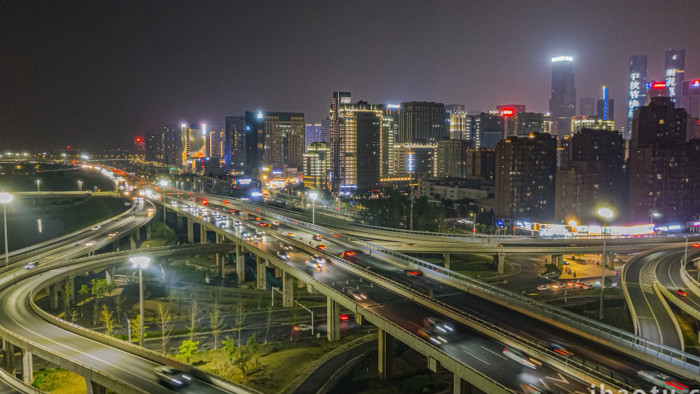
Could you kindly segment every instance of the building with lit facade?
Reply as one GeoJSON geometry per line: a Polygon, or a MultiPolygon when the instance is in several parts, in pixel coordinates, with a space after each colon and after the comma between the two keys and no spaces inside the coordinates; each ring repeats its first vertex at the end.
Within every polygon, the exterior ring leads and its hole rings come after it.
{"type": "Polygon", "coordinates": [[[515,120],[518,115],[526,111],[526,106],[518,104],[509,104],[507,105],[497,105],[496,113],[501,116],[503,120],[504,128],[503,138],[510,136],[516,135],[515,126],[515,120]]]}
{"type": "Polygon", "coordinates": [[[467,139],[466,134],[466,120],[467,112],[464,104],[450,104],[445,106],[446,110],[449,120],[449,139],[467,139]]]}
{"type": "Polygon", "coordinates": [[[504,138],[505,123],[503,117],[495,114],[486,113],[482,113],[477,115],[466,115],[466,121],[467,139],[471,141],[471,145],[476,148],[483,148],[494,149],[498,141],[504,138]]]}
{"type": "Polygon", "coordinates": [[[570,134],[570,119],[576,115],[576,91],[574,83],[573,62],[573,58],[569,56],[559,56],[551,59],[552,69],[551,97],[549,103],[549,110],[552,120],[556,125],[556,135],[570,134]]]}
{"type": "Polygon", "coordinates": [[[227,116],[225,119],[224,157],[224,164],[226,168],[240,168],[245,161],[245,118],[241,116],[227,116]]]}
{"type": "Polygon", "coordinates": [[[196,172],[204,169],[204,164],[208,155],[208,145],[207,141],[208,135],[206,123],[198,126],[185,123],[180,124],[180,135],[182,143],[182,149],[181,164],[184,169],[196,172]]]}
{"type": "Polygon", "coordinates": [[[225,127],[214,126],[210,126],[208,129],[209,136],[208,141],[208,157],[214,159],[218,159],[222,165],[225,161],[225,157],[227,152],[225,131],[225,127]]]}
{"type": "Polygon", "coordinates": [[[685,70],[685,49],[678,50],[670,49],[665,52],[665,80],[671,99],[675,102],[680,94],[680,89],[684,80],[685,70]]]}
{"type": "Polygon", "coordinates": [[[438,178],[466,178],[466,156],[467,150],[470,146],[469,141],[458,139],[444,139],[437,142],[436,159],[436,168],[435,173],[438,178]]]}
{"type": "Polygon", "coordinates": [[[625,141],[619,131],[607,130],[582,129],[571,138],[571,158],[567,166],[557,169],[556,183],[555,210],[555,220],[563,220],[565,224],[570,220],[574,220],[579,223],[586,223],[596,220],[596,209],[604,204],[608,204],[617,210],[624,211],[626,207],[627,195],[627,180],[625,170],[625,141]]]}
{"type": "Polygon", "coordinates": [[[381,133],[384,117],[384,106],[360,101],[356,103],[339,102],[335,111],[332,104],[331,109],[331,118],[336,120],[337,126],[338,162],[333,164],[333,152],[331,149],[332,190],[344,195],[378,186],[380,181],[381,133]],[[338,173],[333,173],[334,169],[338,173]]]}
{"type": "Polygon", "coordinates": [[[614,121],[614,99],[609,98],[609,90],[607,86],[602,86],[602,97],[597,100],[596,107],[596,116],[600,119],[606,121],[614,121]]]}
{"type": "Polygon", "coordinates": [[[380,177],[385,178],[393,176],[393,169],[392,165],[394,158],[394,147],[396,139],[398,135],[398,116],[399,106],[397,105],[388,104],[385,107],[384,113],[382,117],[382,122],[380,138],[380,177]]]}
{"type": "Polygon", "coordinates": [[[313,142],[307,146],[307,151],[303,156],[303,179],[305,187],[322,190],[326,190],[329,188],[328,177],[330,170],[330,150],[327,142],[313,142]]]}
{"type": "Polygon", "coordinates": [[[323,140],[323,127],[322,123],[305,123],[305,141],[307,150],[309,145],[315,142],[330,142],[323,140]]]}
{"type": "Polygon", "coordinates": [[[497,216],[515,219],[535,219],[550,220],[554,217],[555,195],[556,158],[557,146],[556,137],[548,134],[537,133],[527,137],[510,137],[499,142],[496,147],[495,194],[495,212],[497,216]]]}
{"type": "Polygon", "coordinates": [[[163,158],[163,154],[162,137],[161,139],[162,132],[150,129],[144,133],[145,161],[152,162],[161,162],[163,158]]]}
{"type": "Polygon", "coordinates": [[[604,120],[596,117],[588,116],[574,116],[571,120],[571,134],[572,136],[584,129],[600,129],[612,131],[615,130],[615,125],[614,121],[610,120],[604,120]]]}
{"type": "Polygon", "coordinates": [[[441,139],[449,137],[448,120],[444,103],[426,102],[405,102],[401,104],[401,110],[399,114],[399,125],[398,129],[399,133],[397,142],[435,142],[441,139]]]}
{"type": "Polygon", "coordinates": [[[418,176],[423,175],[430,177],[434,177],[437,175],[436,170],[436,159],[437,143],[396,143],[394,149],[394,177],[410,177],[415,180],[418,176]]]}
{"type": "Polygon", "coordinates": [[[635,55],[630,57],[629,64],[629,71],[628,100],[627,105],[628,109],[627,114],[627,124],[624,133],[624,138],[629,140],[631,138],[632,130],[632,121],[635,109],[646,104],[647,68],[647,55],[635,55]]]}
{"type": "Polygon", "coordinates": [[[471,149],[467,150],[466,159],[466,177],[469,179],[479,179],[488,182],[493,182],[495,179],[495,149],[479,148],[477,149],[471,149]]]}
{"type": "Polygon", "coordinates": [[[246,170],[253,175],[258,175],[261,168],[282,168],[286,166],[300,169],[303,163],[305,126],[304,113],[250,111],[246,111],[245,116],[246,151],[246,170]]]}
{"type": "Polygon", "coordinates": [[[331,174],[330,176],[331,188],[334,192],[338,192],[340,188],[341,164],[341,147],[342,137],[340,128],[341,118],[339,111],[341,105],[351,104],[351,92],[345,92],[337,91],[333,93],[330,109],[329,121],[330,125],[329,135],[330,141],[331,163],[331,174]]]}
{"type": "Polygon", "coordinates": [[[528,136],[532,133],[542,133],[546,131],[545,126],[546,117],[543,113],[522,112],[515,114],[512,121],[513,125],[513,135],[522,136],[528,136]]]}

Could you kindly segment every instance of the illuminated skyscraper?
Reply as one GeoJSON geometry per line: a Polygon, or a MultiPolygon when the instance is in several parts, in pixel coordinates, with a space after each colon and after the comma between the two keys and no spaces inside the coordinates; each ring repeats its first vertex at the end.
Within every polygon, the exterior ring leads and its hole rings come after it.
{"type": "Polygon", "coordinates": [[[303,113],[275,112],[266,112],[260,111],[254,112],[246,111],[245,116],[246,150],[246,158],[247,170],[253,175],[257,174],[261,166],[280,167],[287,166],[301,169],[303,162],[305,125],[303,113]]]}
{"type": "Polygon", "coordinates": [[[630,57],[629,70],[629,90],[628,99],[627,124],[624,133],[624,139],[630,139],[632,134],[632,121],[635,109],[646,104],[647,92],[647,55],[635,55],[630,57]]]}
{"type": "Polygon", "coordinates": [[[340,180],[339,180],[341,169],[341,143],[340,120],[339,109],[341,105],[347,104],[351,104],[351,92],[346,92],[337,91],[333,93],[332,102],[330,108],[330,135],[329,135],[331,163],[331,172],[329,181],[331,182],[331,189],[334,191],[338,191],[340,187],[340,180]]]}
{"type": "Polygon", "coordinates": [[[608,86],[602,86],[602,98],[597,100],[596,111],[596,115],[599,119],[607,121],[614,121],[614,99],[609,98],[608,90],[608,86]]]}
{"type": "Polygon", "coordinates": [[[549,104],[549,108],[552,120],[556,125],[557,131],[556,135],[564,135],[570,133],[570,118],[576,115],[576,92],[574,83],[573,60],[572,56],[559,56],[551,59],[552,67],[551,98],[549,104]]]}
{"type": "Polygon", "coordinates": [[[245,161],[244,136],[245,121],[243,117],[239,116],[227,116],[225,119],[225,131],[224,162],[226,167],[237,166],[245,161]]]}
{"type": "Polygon", "coordinates": [[[447,114],[449,118],[449,139],[466,139],[466,118],[467,112],[464,104],[450,104],[445,106],[447,114]]]}
{"type": "Polygon", "coordinates": [[[685,69],[684,65],[685,55],[685,49],[678,50],[670,49],[665,52],[665,80],[669,91],[669,95],[674,102],[676,101],[676,97],[680,95],[680,88],[684,80],[685,69]]]}

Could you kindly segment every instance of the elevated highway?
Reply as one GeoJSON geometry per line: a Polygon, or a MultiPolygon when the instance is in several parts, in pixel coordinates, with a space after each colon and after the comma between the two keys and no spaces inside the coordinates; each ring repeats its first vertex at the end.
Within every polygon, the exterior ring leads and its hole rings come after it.
{"type": "MultiPolygon", "coordinates": [[[[502,343],[510,332],[513,346],[552,362],[542,338],[562,340],[578,354],[587,356],[576,365],[594,364],[616,383],[645,386],[636,376],[637,370],[663,368],[690,379],[697,377],[700,359],[696,360],[691,356],[653,343],[579,316],[573,316],[546,305],[537,305],[532,301],[459,275],[448,270],[385,249],[377,245],[342,235],[334,236],[334,232],[296,220],[258,210],[254,212],[265,221],[279,220],[281,224],[277,231],[266,230],[267,234],[290,243],[301,250],[310,249],[319,254],[324,253],[333,263],[346,269],[355,269],[354,273],[371,272],[381,277],[363,277],[378,287],[385,287],[398,283],[418,292],[421,296],[405,294],[413,300],[437,300],[439,304],[432,302],[422,305],[429,307],[429,312],[460,323],[460,330],[475,329],[475,317],[487,324],[504,330],[504,337],[498,337],[502,343]],[[416,281],[406,277],[401,268],[415,268],[423,269],[425,276],[416,281]],[[350,248],[359,252],[354,263],[345,262],[335,256],[350,248]],[[313,234],[322,234],[326,237],[323,243],[328,248],[323,252],[312,249],[318,244],[311,239],[313,234]]],[[[199,218],[197,211],[191,211],[189,220],[198,221],[199,225],[228,237],[227,230],[199,218]]],[[[559,371],[564,371],[585,380],[602,378],[591,371],[573,373],[555,362],[551,364],[559,371]]],[[[294,263],[279,260],[270,252],[266,263],[281,269],[294,263]]],[[[209,204],[227,208],[238,203],[207,196],[209,204]]],[[[415,308],[418,313],[409,317],[419,327],[426,311],[415,308]]],[[[188,205],[189,201],[178,200],[178,209],[169,206],[172,196],[164,196],[167,209],[179,210],[181,205],[188,205]]],[[[382,315],[390,316],[392,309],[384,309],[382,315]]],[[[573,365],[573,359],[568,359],[569,366],[573,365]]],[[[414,347],[415,339],[408,341],[414,347]]],[[[474,360],[467,365],[474,367],[474,360]]],[[[249,207],[236,206],[244,210],[249,207]]],[[[242,245],[248,251],[249,245],[242,245]]]]}

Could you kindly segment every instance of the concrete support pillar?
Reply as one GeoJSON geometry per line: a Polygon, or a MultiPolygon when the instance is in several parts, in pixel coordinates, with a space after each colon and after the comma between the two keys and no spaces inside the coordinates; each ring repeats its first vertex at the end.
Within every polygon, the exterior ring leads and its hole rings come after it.
{"type": "Polygon", "coordinates": [[[68,290],[69,290],[68,299],[70,305],[75,305],[75,294],[76,290],[75,287],[75,278],[74,276],[70,276],[66,279],[68,290]]]}
{"type": "Polygon", "coordinates": [[[140,242],[141,238],[140,231],[140,227],[139,229],[133,232],[132,234],[137,242],[137,243],[140,242]]]}
{"type": "Polygon", "coordinates": [[[501,253],[498,253],[497,258],[497,272],[499,275],[504,273],[505,271],[505,254],[501,253]]]}
{"type": "Polygon", "coordinates": [[[22,350],[22,376],[23,382],[27,385],[31,385],[33,381],[33,362],[32,353],[26,350],[22,350]]]}
{"type": "Polygon", "coordinates": [[[259,290],[266,290],[267,287],[266,282],[267,271],[266,270],[266,262],[258,256],[256,256],[256,288],[259,290]]]}
{"type": "Polygon", "coordinates": [[[314,289],[312,284],[311,283],[307,283],[306,286],[307,288],[307,292],[311,294],[313,294],[314,293],[314,289]]]}
{"type": "Polygon", "coordinates": [[[357,313],[355,315],[355,321],[358,325],[362,325],[363,323],[363,318],[361,314],[357,313]]]}
{"type": "Polygon", "coordinates": [[[302,288],[306,287],[306,283],[302,282],[304,281],[298,280],[297,281],[297,288],[302,288]]]}
{"type": "Polygon", "coordinates": [[[282,283],[283,303],[283,307],[293,307],[293,296],[294,286],[293,288],[294,277],[286,272],[282,272],[282,283]]]}
{"type": "Polygon", "coordinates": [[[146,240],[151,240],[152,232],[152,225],[150,221],[146,226],[146,240]]]}
{"type": "Polygon", "coordinates": [[[86,378],[87,394],[106,394],[106,387],[102,386],[97,383],[86,378]]]}
{"type": "Polygon", "coordinates": [[[444,265],[445,269],[450,269],[451,258],[451,254],[449,253],[444,253],[444,265]]]}
{"type": "Polygon", "coordinates": [[[50,286],[50,308],[54,310],[59,308],[59,299],[60,283],[58,283],[50,286]]]}
{"type": "Polygon", "coordinates": [[[386,380],[392,376],[393,362],[392,358],[393,354],[393,337],[380,328],[378,331],[378,363],[377,367],[380,380],[386,380]]]}
{"type": "Polygon", "coordinates": [[[194,223],[192,219],[188,217],[185,219],[187,220],[187,224],[186,228],[187,236],[188,243],[193,244],[194,242],[194,223]]]}
{"type": "Polygon", "coordinates": [[[464,380],[458,375],[454,373],[453,378],[453,394],[470,394],[473,392],[474,386],[468,382],[464,380]]]}
{"type": "Polygon", "coordinates": [[[340,310],[340,305],[329,297],[327,299],[327,337],[328,341],[332,342],[340,340],[340,324],[339,320],[340,310]]]}
{"type": "Polygon", "coordinates": [[[107,281],[108,282],[113,282],[115,279],[115,267],[113,266],[105,269],[105,278],[107,281]]]}
{"type": "Polygon", "coordinates": [[[280,268],[274,267],[274,274],[275,278],[280,278],[282,276],[282,272],[280,268]]]}
{"type": "Polygon", "coordinates": [[[13,376],[17,375],[16,374],[15,359],[15,346],[6,340],[3,340],[3,348],[2,346],[3,354],[3,363],[6,371],[13,376]]]}
{"type": "Polygon", "coordinates": [[[202,224],[199,225],[200,229],[200,243],[203,244],[207,243],[207,232],[206,227],[202,224]]]}
{"type": "Polygon", "coordinates": [[[219,278],[223,278],[224,276],[224,268],[227,257],[227,253],[221,253],[217,252],[215,255],[215,259],[217,267],[217,274],[219,278]]]}
{"type": "Polygon", "coordinates": [[[245,259],[244,250],[242,245],[236,245],[236,267],[237,283],[245,283],[245,259]]]}
{"type": "Polygon", "coordinates": [[[138,231],[136,231],[129,236],[129,244],[130,250],[134,250],[137,248],[138,240],[138,231]]]}

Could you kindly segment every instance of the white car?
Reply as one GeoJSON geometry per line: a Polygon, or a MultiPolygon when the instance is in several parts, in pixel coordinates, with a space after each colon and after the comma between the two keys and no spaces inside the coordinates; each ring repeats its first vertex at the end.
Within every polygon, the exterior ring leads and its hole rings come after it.
{"type": "Polygon", "coordinates": [[[502,352],[505,357],[527,367],[535,369],[542,364],[534,359],[515,349],[503,348],[502,352]]]}
{"type": "Polygon", "coordinates": [[[312,330],[312,326],[308,324],[300,324],[294,327],[295,332],[296,331],[303,332],[308,332],[312,330]]]}
{"type": "Polygon", "coordinates": [[[163,384],[174,388],[177,387],[182,387],[186,385],[190,382],[192,378],[188,375],[179,370],[169,366],[160,366],[155,368],[155,373],[159,381],[163,384]]]}

